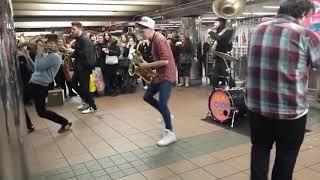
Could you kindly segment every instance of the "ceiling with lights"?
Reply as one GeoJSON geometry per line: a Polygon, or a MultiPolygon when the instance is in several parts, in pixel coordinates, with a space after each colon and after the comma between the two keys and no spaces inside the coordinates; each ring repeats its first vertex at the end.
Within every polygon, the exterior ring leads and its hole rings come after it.
{"type": "MultiPolygon", "coordinates": [[[[212,4],[213,0],[12,0],[13,4],[14,18],[17,27],[54,27],[52,26],[61,27],[69,26],[70,22],[75,20],[83,22],[84,25],[96,26],[116,24],[120,22],[133,20],[136,16],[147,15],[154,18],[166,19],[170,19],[185,16],[203,16],[207,18],[214,17],[212,10],[212,4]]],[[[244,17],[268,14],[270,15],[275,14],[279,0],[246,0],[246,10],[240,16],[244,17]]]]}

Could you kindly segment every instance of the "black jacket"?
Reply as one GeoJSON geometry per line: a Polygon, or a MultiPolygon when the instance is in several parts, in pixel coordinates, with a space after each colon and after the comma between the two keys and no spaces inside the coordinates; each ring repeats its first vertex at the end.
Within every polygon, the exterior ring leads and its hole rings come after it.
{"type": "Polygon", "coordinates": [[[219,33],[222,31],[215,33],[211,32],[209,33],[212,39],[217,41],[218,45],[217,44],[216,51],[217,51],[221,52],[226,53],[232,49],[232,39],[233,31],[229,29],[227,29],[223,34],[219,35],[219,33]]]}
{"type": "Polygon", "coordinates": [[[103,55],[102,46],[104,45],[101,43],[99,43],[95,45],[96,56],[97,60],[97,64],[100,68],[103,64],[105,59],[105,55],[103,55]]]}
{"type": "Polygon", "coordinates": [[[120,48],[118,44],[118,41],[116,40],[112,40],[111,42],[106,44],[107,46],[106,48],[110,49],[109,50],[109,54],[107,55],[112,56],[120,56],[121,52],[120,53],[120,48]]]}
{"type": "Polygon", "coordinates": [[[76,38],[75,49],[74,53],[75,61],[75,66],[76,70],[83,71],[81,70],[92,69],[96,64],[96,54],[94,46],[88,37],[84,36],[84,34],[83,33],[80,37],[76,38]]]}
{"type": "MultiPolygon", "coordinates": [[[[215,50],[223,53],[227,53],[227,52],[231,51],[232,47],[232,39],[233,31],[229,29],[228,28],[225,32],[220,35],[218,34],[222,31],[215,33],[211,32],[209,33],[212,39],[217,41],[217,46],[215,50]]],[[[216,63],[224,63],[224,60],[222,58],[218,57],[217,58],[216,63]]]]}

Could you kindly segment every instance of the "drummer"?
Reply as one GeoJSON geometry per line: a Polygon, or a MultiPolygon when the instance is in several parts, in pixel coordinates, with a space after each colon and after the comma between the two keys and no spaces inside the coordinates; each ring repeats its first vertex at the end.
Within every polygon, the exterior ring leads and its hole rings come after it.
{"type": "MultiPolygon", "coordinates": [[[[220,17],[215,20],[214,25],[212,29],[213,30],[209,32],[210,37],[214,40],[216,45],[215,46],[214,45],[212,50],[217,51],[224,53],[226,53],[232,50],[232,34],[233,34],[232,30],[227,27],[226,26],[226,19],[220,17]]],[[[230,70],[228,67],[230,66],[230,62],[227,61],[222,58],[217,56],[215,60],[215,65],[213,69],[212,76],[210,80],[212,86],[215,88],[219,86],[225,86],[227,82],[227,78],[230,77],[230,70]],[[219,81],[223,81],[221,85],[219,85],[219,81]]]]}

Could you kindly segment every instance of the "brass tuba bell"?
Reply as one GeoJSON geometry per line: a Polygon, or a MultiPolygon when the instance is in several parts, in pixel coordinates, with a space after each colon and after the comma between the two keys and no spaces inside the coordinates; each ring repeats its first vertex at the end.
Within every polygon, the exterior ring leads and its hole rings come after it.
{"type": "Polygon", "coordinates": [[[244,8],[244,0],[214,0],[212,7],[214,12],[216,16],[225,18],[226,19],[230,19],[234,18],[242,12],[244,8]]]}

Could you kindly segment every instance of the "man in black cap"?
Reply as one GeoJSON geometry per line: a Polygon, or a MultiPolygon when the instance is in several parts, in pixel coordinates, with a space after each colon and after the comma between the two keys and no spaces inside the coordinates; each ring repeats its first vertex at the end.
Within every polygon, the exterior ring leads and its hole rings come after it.
{"type": "MultiPolygon", "coordinates": [[[[226,27],[226,19],[222,18],[217,18],[215,22],[213,27],[213,31],[208,32],[211,38],[212,38],[214,42],[213,48],[212,50],[224,53],[228,53],[232,48],[232,34],[233,34],[232,30],[226,27]]],[[[212,85],[214,88],[218,86],[219,86],[219,80],[223,82],[223,84],[225,84],[227,79],[226,79],[230,74],[230,70],[228,67],[230,66],[230,62],[222,58],[217,56],[216,58],[215,65],[213,69],[213,74],[210,81],[212,85]]]]}

